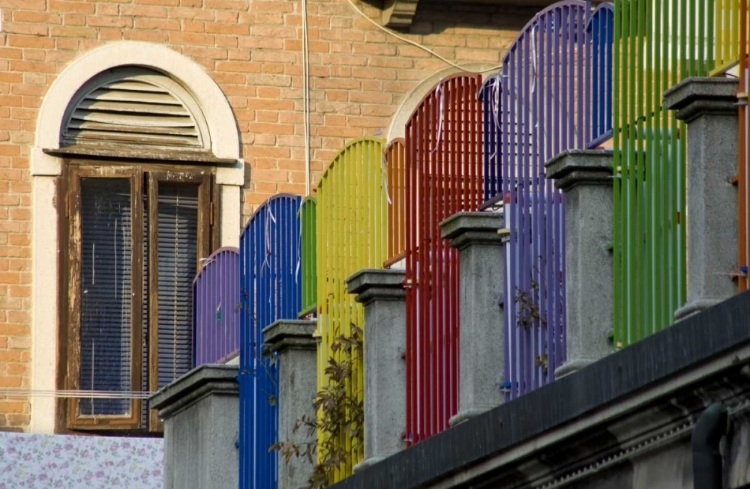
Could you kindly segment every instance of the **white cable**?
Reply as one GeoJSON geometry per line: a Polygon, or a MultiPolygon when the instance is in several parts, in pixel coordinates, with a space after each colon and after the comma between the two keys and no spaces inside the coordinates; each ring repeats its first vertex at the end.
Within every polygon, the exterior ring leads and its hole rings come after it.
{"type": "Polygon", "coordinates": [[[302,19],[303,41],[302,45],[303,55],[303,101],[305,150],[305,196],[310,196],[311,178],[311,157],[310,126],[309,66],[308,20],[307,0],[301,0],[302,12],[302,19]]]}
{"type": "Polygon", "coordinates": [[[100,399],[138,399],[145,400],[156,392],[138,391],[118,391],[74,390],[46,390],[24,389],[0,389],[0,397],[44,397],[89,399],[93,398],[100,399]]]}
{"type": "Polygon", "coordinates": [[[500,69],[501,65],[496,66],[485,70],[477,71],[466,68],[442,56],[423,45],[404,37],[389,29],[381,25],[372,19],[356,6],[352,0],[347,0],[353,9],[369,22],[375,26],[393,37],[422,50],[439,59],[449,65],[456,68],[461,71],[471,73],[479,73],[479,74],[500,69]]]}

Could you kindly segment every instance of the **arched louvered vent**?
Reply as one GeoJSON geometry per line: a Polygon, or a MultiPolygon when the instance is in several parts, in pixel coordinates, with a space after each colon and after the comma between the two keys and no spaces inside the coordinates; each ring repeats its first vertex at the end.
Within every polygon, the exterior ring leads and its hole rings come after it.
{"type": "Polygon", "coordinates": [[[185,149],[207,149],[210,145],[205,121],[193,97],[180,85],[163,74],[140,68],[121,68],[103,73],[84,85],[68,108],[61,141],[63,145],[139,144],[178,147],[185,149]]]}

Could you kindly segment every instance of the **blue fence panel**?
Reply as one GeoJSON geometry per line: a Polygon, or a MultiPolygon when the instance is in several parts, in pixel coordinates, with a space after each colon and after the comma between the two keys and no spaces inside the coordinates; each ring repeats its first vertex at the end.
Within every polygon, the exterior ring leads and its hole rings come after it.
{"type": "Polygon", "coordinates": [[[263,355],[263,329],[279,319],[296,319],[301,306],[300,245],[300,223],[299,219],[300,197],[282,193],[269,199],[259,207],[250,219],[240,238],[240,285],[241,313],[240,336],[240,372],[238,376],[240,391],[240,489],[256,489],[277,488],[277,452],[269,452],[269,447],[277,442],[278,420],[278,359],[263,355]]]}

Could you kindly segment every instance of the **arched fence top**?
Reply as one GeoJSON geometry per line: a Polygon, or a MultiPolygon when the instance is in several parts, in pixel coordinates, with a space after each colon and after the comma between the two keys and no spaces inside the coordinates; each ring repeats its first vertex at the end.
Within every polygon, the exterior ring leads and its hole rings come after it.
{"type": "Polygon", "coordinates": [[[387,144],[385,150],[387,151],[391,150],[396,146],[401,145],[405,145],[405,138],[401,137],[392,140],[387,144]]]}
{"type": "MultiPolygon", "coordinates": [[[[348,153],[366,146],[369,144],[376,145],[379,151],[382,153],[382,148],[385,143],[384,139],[375,137],[365,136],[351,141],[343,148],[336,155],[326,169],[320,179],[318,185],[318,190],[320,190],[322,185],[328,178],[330,173],[335,170],[336,167],[345,161],[348,161],[346,157],[348,153]]],[[[380,164],[382,156],[378,158],[377,163],[380,164]]]]}
{"type": "Polygon", "coordinates": [[[584,12],[588,12],[588,2],[583,0],[564,0],[549,6],[538,12],[524,27],[519,33],[504,56],[502,62],[503,67],[507,62],[518,50],[522,44],[521,42],[531,34],[538,26],[541,19],[555,13],[562,12],[566,9],[580,9],[584,12]]]}
{"type": "Polygon", "coordinates": [[[193,282],[194,286],[203,276],[212,272],[212,266],[218,261],[222,260],[226,256],[232,256],[228,259],[239,259],[239,249],[236,247],[223,247],[214,251],[209,257],[204,259],[200,269],[194,278],[193,282]]]}
{"type": "Polygon", "coordinates": [[[253,222],[263,211],[267,211],[270,206],[275,202],[281,200],[286,200],[299,201],[301,198],[297,195],[292,194],[288,193],[281,193],[272,196],[258,206],[251,216],[248,221],[245,225],[241,234],[244,234],[251,226],[253,222]]]}
{"type": "Polygon", "coordinates": [[[440,79],[433,87],[423,98],[415,108],[406,123],[407,127],[412,124],[415,119],[425,107],[432,99],[434,95],[438,94],[446,87],[450,87],[455,86],[455,81],[468,80],[481,80],[481,75],[477,74],[472,74],[459,72],[448,75],[440,79]]]}

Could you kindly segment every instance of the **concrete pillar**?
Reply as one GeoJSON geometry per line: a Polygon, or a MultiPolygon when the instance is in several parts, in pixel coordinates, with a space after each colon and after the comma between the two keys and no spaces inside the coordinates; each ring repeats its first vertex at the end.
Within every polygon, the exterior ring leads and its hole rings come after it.
{"type": "Polygon", "coordinates": [[[460,212],[441,223],[442,239],[450,239],[450,245],[459,251],[459,328],[459,412],[448,421],[452,426],[500,405],[504,398],[501,387],[504,375],[505,336],[503,311],[499,304],[505,280],[503,252],[503,237],[498,233],[503,223],[500,214],[488,212],[460,212]]]}
{"type": "Polygon", "coordinates": [[[738,205],[737,190],[731,181],[737,172],[738,158],[738,133],[737,80],[721,78],[688,78],[665,93],[665,104],[669,109],[677,110],[676,117],[687,122],[687,304],[675,312],[675,318],[679,320],[708,308],[736,294],[738,289],[732,275],[738,270],[738,205]]]}
{"type": "Polygon", "coordinates": [[[356,294],[355,300],[363,304],[365,317],[364,338],[365,385],[364,400],[366,406],[364,424],[364,460],[353,469],[358,472],[405,448],[403,436],[406,426],[406,368],[404,358],[406,346],[406,315],[404,281],[406,272],[398,270],[364,269],[354,274],[346,280],[349,293],[356,294]]]}
{"type": "Polygon", "coordinates": [[[237,366],[215,365],[203,365],[189,372],[150,397],[150,407],[158,410],[159,417],[164,420],[164,461],[165,489],[208,489],[220,487],[239,487],[239,459],[236,445],[239,433],[239,390],[236,378],[238,371],[237,366]]]}
{"type": "MultiPolygon", "coordinates": [[[[301,445],[313,441],[307,438],[307,429],[303,427],[294,433],[294,424],[304,416],[312,419],[316,415],[313,403],[317,388],[316,359],[316,349],[317,341],[313,336],[315,329],[315,320],[278,320],[263,330],[265,348],[270,353],[277,352],[279,363],[279,413],[278,440],[291,442],[301,445]]],[[[278,488],[295,489],[307,486],[313,467],[306,457],[293,457],[287,462],[283,456],[278,456],[278,488]]]]}
{"type": "Polygon", "coordinates": [[[567,361],[555,370],[555,377],[560,377],[580,369],[609,354],[612,349],[608,336],[613,327],[613,260],[608,248],[613,238],[612,151],[571,150],[562,153],[546,163],[546,176],[555,180],[555,186],[565,193],[565,233],[566,339],[567,361]]]}

